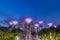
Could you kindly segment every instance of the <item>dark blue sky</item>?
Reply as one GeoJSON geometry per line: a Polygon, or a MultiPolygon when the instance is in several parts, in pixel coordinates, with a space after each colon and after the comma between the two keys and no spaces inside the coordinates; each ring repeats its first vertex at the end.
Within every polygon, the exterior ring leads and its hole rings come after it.
{"type": "Polygon", "coordinates": [[[18,19],[22,16],[31,17],[37,18],[39,21],[41,19],[46,20],[50,22],[51,21],[56,21],[59,25],[60,23],[60,0],[0,0],[0,21],[2,21],[8,18],[18,19]]]}

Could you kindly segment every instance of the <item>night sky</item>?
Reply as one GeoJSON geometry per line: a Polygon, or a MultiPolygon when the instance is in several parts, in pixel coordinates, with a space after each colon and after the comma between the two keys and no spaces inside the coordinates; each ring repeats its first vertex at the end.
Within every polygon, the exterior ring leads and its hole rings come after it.
{"type": "Polygon", "coordinates": [[[46,20],[47,22],[56,21],[59,25],[60,23],[60,0],[0,0],[0,22],[1,20],[0,24],[1,23],[6,19],[10,18],[14,19],[18,19],[17,20],[21,18],[19,17],[32,17],[37,19],[35,20],[46,20]]]}

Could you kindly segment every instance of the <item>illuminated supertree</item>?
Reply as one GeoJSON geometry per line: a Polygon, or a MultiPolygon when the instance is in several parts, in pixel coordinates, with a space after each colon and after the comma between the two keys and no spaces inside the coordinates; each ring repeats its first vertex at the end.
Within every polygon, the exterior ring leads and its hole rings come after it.
{"type": "Polygon", "coordinates": [[[20,40],[20,37],[18,36],[16,36],[14,40],[20,40]]]}
{"type": "Polygon", "coordinates": [[[53,23],[48,23],[48,25],[49,27],[53,26],[53,23]]]}
{"type": "Polygon", "coordinates": [[[35,31],[38,32],[39,24],[34,24],[35,31]]]}
{"type": "Polygon", "coordinates": [[[43,25],[44,21],[40,21],[38,22],[40,26],[40,31],[43,27],[43,25]]]}
{"type": "Polygon", "coordinates": [[[57,40],[55,39],[56,37],[56,29],[55,28],[57,27],[55,23],[54,22],[50,22],[49,24],[48,22],[48,25],[50,29],[49,32],[50,30],[49,34],[49,38],[52,40],[57,40]]]}
{"type": "Polygon", "coordinates": [[[32,24],[31,26],[32,22],[32,19],[30,18],[26,18],[25,21],[25,28],[27,28],[26,32],[27,31],[29,31],[27,30],[31,31],[32,24]]]}
{"type": "Polygon", "coordinates": [[[15,28],[15,27],[18,23],[18,21],[12,20],[13,27],[15,28]]]}
{"type": "Polygon", "coordinates": [[[49,27],[53,27],[56,28],[57,27],[55,23],[51,22],[49,23],[48,24],[49,27]]]}
{"type": "Polygon", "coordinates": [[[7,24],[8,22],[9,28],[13,28],[14,26],[14,29],[17,23],[18,25],[18,21],[13,20],[15,21],[11,20],[6,20],[7,24]]]}
{"type": "Polygon", "coordinates": [[[18,25],[18,29],[20,29],[21,28],[23,23],[21,22],[19,22],[18,25]]]}
{"type": "MultiPolygon", "coordinates": [[[[36,31],[37,35],[36,33],[36,39],[38,40],[38,33],[40,30],[39,29],[40,25],[39,24],[35,24],[34,27],[36,31]]],[[[39,38],[39,40],[40,40],[40,39],[39,38]]]]}
{"type": "MultiPolygon", "coordinates": [[[[21,29],[24,23],[24,19],[26,19],[24,17],[20,19],[18,23],[18,29],[21,29]]],[[[24,30],[24,29],[23,28],[23,30],[24,30]]]]}
{"type": "Polygon", "coordinates": [[[11,29],[13,24],[11,19],[8,19],[4,21],[9,25],[9,29],[10,27],[11,29]]]}
{"type": "Polygon", "coordinates": [[[31,31],[33,28],[33,23],[31,18],[26,18],[25,21],[25,30],[26,34],[25,35],[27,36],[27,40],[31,40],[31,31]]]}

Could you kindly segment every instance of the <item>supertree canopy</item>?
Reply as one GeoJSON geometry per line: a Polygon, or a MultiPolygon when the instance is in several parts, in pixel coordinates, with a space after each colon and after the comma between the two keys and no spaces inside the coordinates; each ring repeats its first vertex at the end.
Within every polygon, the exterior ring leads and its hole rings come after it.
{"type": "Polygon", "coordinates": [[[26,17],[25,22],[29,24],[30,22],[31,24],[32,20],[31,18],[27,18],[26,17]]]}
{"type": "MultiPolygon", "coordinates": [[[[38,27],[43,28],[43,24],[46,23],[42,20],[40,20],[39,23],[38,21],[36,25],[34,20],[33,22],[33,19],[29,17],[25,18],[21,18],[21,20],[19,21],[14,20],[10,19],[7,19],[6,21],[9,25],[14,26],[12,25],[18,25],[16,24],[21,25],[22,25],[22,26],[21,27],[25,25],[23,25],[22,24],[28,23],[27,24],[33,23],[34,26],[32,27],[36,26],[34,27],[40,26],[38,27]],[[22,21],[22,22],[21,23],[21,21],[22,21]]],[[[52,22],[47,23],[49,24],[45,24],[48,25],[49,27],[53,26],[56,27],[56,24],[52,22]]],[[[19,26],[17,26],[17,27],[18,27],[19,26]]]]}

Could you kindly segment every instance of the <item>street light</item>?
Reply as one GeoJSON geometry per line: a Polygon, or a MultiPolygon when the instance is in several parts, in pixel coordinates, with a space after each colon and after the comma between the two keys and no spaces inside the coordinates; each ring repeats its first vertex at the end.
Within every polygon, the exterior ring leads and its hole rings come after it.
{"type": "Polygon", "coordinates": [[[15,40],[20,40],[20,38],[21,37],[17,36],[16,35],[15,40]]]}

